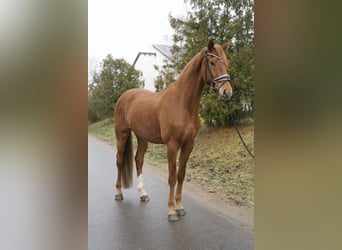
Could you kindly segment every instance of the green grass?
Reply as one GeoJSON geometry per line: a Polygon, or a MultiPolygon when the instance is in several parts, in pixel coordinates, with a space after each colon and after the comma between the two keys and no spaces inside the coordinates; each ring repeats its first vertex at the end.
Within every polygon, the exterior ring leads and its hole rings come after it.
{"type": "MultiPolygon", "coordinates": [[[[199,186],[208,192],[217,194],[222,196],[224,200],[249,207],[253,207],[254,203],[254,161],[247,152],[240,140],[234,128],[210,128],[202,126],[202,127],[195,141],[195,146],[188,162],[186,180],[199,186]]],[[[109,119],[89,125],[88,132],[93,135],[113,145],[115,144],[115,137],[113,127],[113,119],[109,119]]],[[[150,143],[144,159],[150,164],[167,170],[166,145],[159,145],[150,143]]],[[[244,139],[254,153],[254,125],[247,125],[239,128],[244,139]]],[[[134,144],[136,148],[136,142],[134,139],[134,144]]]]}
{"type": "Polygon", "coordinates": [[[114,123],[113,119],[105,119],[107,120],[103,120],[96,123],[90,124],[88,127],[88,133],[93,135],[113,145],[115,144],[116,140],[114,132],[114,123]]]}

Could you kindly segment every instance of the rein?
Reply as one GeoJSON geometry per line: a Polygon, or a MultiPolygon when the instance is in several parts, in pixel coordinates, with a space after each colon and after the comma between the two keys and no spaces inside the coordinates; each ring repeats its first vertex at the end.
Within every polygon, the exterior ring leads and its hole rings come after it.
{"type": "Polygon", "coordinates": [[[254,159],[254,156],[251,151],[248,147],[243,138],[241,135],[234,118],[233,115],[231,108],[230,103],[231,102],[227,101],[227,107],[229,111],[230,115],[230,117],[233,122],[234,127],[237,132],[239,136],[241,141],[248,152],[253,159],[254,159]]]}

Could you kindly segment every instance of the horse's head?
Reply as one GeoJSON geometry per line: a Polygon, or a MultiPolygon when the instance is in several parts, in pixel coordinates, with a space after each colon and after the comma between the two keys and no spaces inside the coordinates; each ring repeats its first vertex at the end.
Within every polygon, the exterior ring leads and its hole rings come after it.
{"type": "Polygon", "coordinates": [[[232,92],[231,81],[230,77],[227,73],[228,67],[228,59],[226,58],[225,51],[229,46],[231,42],[228,42],[222,45],[216,44],[212,38],[208,43],[208,47],[203,51],[205,51],[204,58],[204,64],[202,68],[202,73],[204,69],[205,81],[218,93],[219,97],[223,100],[228,100],[232,96],[232,92]]]}

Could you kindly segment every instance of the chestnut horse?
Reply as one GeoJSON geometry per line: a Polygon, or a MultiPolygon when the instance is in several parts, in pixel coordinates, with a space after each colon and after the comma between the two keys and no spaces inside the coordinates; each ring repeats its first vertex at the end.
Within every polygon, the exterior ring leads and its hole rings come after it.
{"type": "Polygon", "coordinates": [[[169,210],[168,215],[168,221],[177,221],[179,216],[185,215],[185,211],[182,205],[182,190],[186,169],[186,164],[194,146],[194,140],[200,128],[200,119],[198,113],[202,90],[207,83],[216,91],[221,99],[228,100],[232,94],[230,78],[227,73],[228,61],[225,55],[225,51],[231,43],[229,42],[221,46],[211,39],[206,47],[196,54],[185,67],[177,80],[158,93],[142,89],[132,89],[125,92],[118,100],[115,107],[115,132],[117,140],[117,176],[115,200],[123,200],[121,187],[128,188],[132,185],[133,158],[131,130],[136,135],[138,144],[135,158],[138,181],[138,188],[141,201],[149,201],[149,197],[144,189],[142,174],[144,155],[147,149],[148,142],[167,145],[167,153],[169,176],[168,181],[170,190],[168,201],[169,210]],[[180,149],[178,173],[176,165],[177,154],[180,149]],[[174,193],[177,180],[176,195],[174,193]],[[176,203],[174,208],[174,200],[176,203]]]}

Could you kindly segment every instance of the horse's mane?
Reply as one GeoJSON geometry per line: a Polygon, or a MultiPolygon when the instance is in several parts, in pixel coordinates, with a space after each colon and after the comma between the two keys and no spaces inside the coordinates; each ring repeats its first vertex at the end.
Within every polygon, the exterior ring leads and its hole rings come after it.
{"type": "MultiPolygon", "coordinates": [[[[204,48],[200,51],[187,63],[183,69],[180,74],[180,77],[178,79],[188,70],[191,65],[195,64],[195,65],[199,63],[198,61],[202,62],[203,57],[204,53],[204,50],[207,49],[206,47],[204,48]]],[[[200,65],[201,64],[197,65],[200,66],[200,65]]]]}
{"type": "Polygon", "coordinates": [[[160,92],[160,93],[170,88],[174,85],[181,81],[182,77],[189,68],[191,65],[199,63],[198,62],[199,59],[201,63],[202,62],[203,54],[205,49],[208,49],[205,47],[194,56],[185,66],[181,72],[177,80],[176,80],[168,85],[163,89],[160,92]]]}

